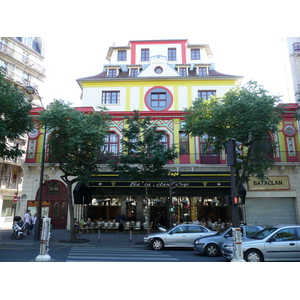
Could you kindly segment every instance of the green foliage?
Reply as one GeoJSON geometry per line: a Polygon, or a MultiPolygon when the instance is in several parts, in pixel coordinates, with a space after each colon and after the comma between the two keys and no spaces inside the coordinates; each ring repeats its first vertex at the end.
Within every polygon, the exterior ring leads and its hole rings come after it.
{"type": "Polygon", "coordinates": [[[179,156],[175,146],[173,145],[167,148],[162,144],[160,142],[166,133],[157,129],[157,126],[153,125],[150,117],[142,118],[136,109],[132,117],[125,116],[125,122],[126,126],[123,130],[122,147],[122,152],[116,161],[112,161],[110,165],[113,171],[119,171],[121,176],[130,178],[134,180],[146,181],[152,178],[158,179],[166,174],[170,171],[164,168],[164,166],[169,160],[173,160],[179,156]]]}
{"type": "Polygon", "coordinates": [[[32,108],[31,104],[27,102],[26,98],[23,92],[18,88],[11,83],[5,80],[4,78],[2,69],[0,69],[0,139],[0,157],[7,159],[13,159],[21,156],[25,153],[16,146],[11,147],[7,142],[10,140],[18,139],[19,138],[31,131],[33,127],[33,123],[30,116],[30,112],[32,108]]]}
{"type": "Polygon", "coordinates": [[[276,144],[271,138],[271,134],[275,133],[284,113],[284,107],[278,104],[279,100],[279,96],[274,96],[268,95],[266,90],[255,81],[251,81],[241,88],[237,87],[230,90],[221,98],[213,97],[209,100],[201,99],[196,99],[191,107],[184,111],[189,113],[186,117],[186,121],[185,132],[194,136],[208,135],[208,145],[211,145],[220,151],[225,148],[225,144],[228,139],[233,138],[242,143],[244,147],[244,152],[242,157],[238,157],[244,161],[240,164],[237,164],[236,168],[237,172],[240,176],[240,182],[246,182],[250,176],[255,176],[261,179],[265,178],[265,171],[274,165],[273,155],[276,148],[276,144]]]}
{"type": "Polygon", "coordinates": [[[50,167],[54,167],[58,162],[60,170],[67,176],[74,176],[78,180],[88,184],[91,174],[98,172],[98,165],[101,161],[103,153],[103,149],[108,128],[107,123],[109,116],[102,110],[99,112],[94,112],[90,114],[86,114],[75,109],[68,104],[56,100],[49,105],[48,109],[42,112],[39,118],[40,122],[44,125],[50,133],[48,141],[48,145],[50,149],[49,157],[50,167]]]}

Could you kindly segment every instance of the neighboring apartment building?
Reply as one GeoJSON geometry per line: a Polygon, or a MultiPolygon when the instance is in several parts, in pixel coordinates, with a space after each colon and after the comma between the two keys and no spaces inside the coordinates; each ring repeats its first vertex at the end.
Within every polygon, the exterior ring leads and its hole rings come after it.
{"type": "Polygon", "coordinates": [[[295,99],[295,94],[300,92],[300,37],[287,37],[285,42],[286,42],[289,59],[289,64],[287,67],[288,71],[287,75],[289,87],[289,92],[291,99],[293,99],[296,103],[296,98],[300,98],[300,93],[295,99]]]}
{"type": "MultiPolygon", "coordinates": [[[[27,86],[33,86],[38,90],[45,78],[45,68],[43,67],[44,55],[44,44],[42,39],[37,37],[0,37],[0,66],[5,69],[5,79],[13,83],[17,86],[23,89],[27,86]]],[[[14,196],[26,198],[22,193],[22,185],[24,172],[23,167],[24,158],[19,158],[12,161],[4,160],[0,157],[0,213],[0,228],[11,228],[13,216],[18,213],[18,203],[13,202],[14,196]]],[[[23,139],[11,141],[10,142],[18,145],[25,150],[27,149],[27,135],[22,138],[23,139]]],[[[39,99],[35,99],[32,103],[40,107],[39,99]]]]}
{"type": "MultiPolygon", "coordinates": [[[[94,174],[88,189],[78,183],[74,189],[74,198],[76,217],[109,220],[121,215],[125,219],[144,221],[146,208],[150,208],[151,222],[159,222],[166,225],[166,216],[170,214],[174,221],[187,222],[201,218],[226,221],[230,220],[230,210],[225,203],[225,196],[230,194],[230,171],[227,165],[225,152],[217,153],[205,146],[206,136],[192,138],[184,134],[184,114],[183,109],[189,107],[194,99],[201,97],[207,99],[212,95],[222,96],[226,91],[240,83],[242,77],[220,73],[214,67],[211,50],[208,44],[191,44],[186,40],[157,40],[155,41],[130,41],[128,45],[109,47],[107,57],[109,64],[104,65],[104,71],[97,75],[77,80],[82,90],[83,107],[77,108],[85,112],[96,110],[100,106],[106,106],[112,116],[106,147],[107,153],[119,154],[121,150],[121,141],[125,115],[132,115],[133,110],[138,110],[142,116],[150,116],[159,129],[167,133],[167,138],[161,142],[167,145],[176,144],[180,152],[180,158],[170,161],[166,166],[170,171],[169,176],[156,181],[150,181],[148,190],[150,197],[149,203],[144,197],[144,182],[132,181],[111,172],[106,165],[102,165],[99,174],[94,174]],[[172,197],[171,207],[167,206],[170,178],[176,187],[176,195],[172,197]]],[[[262,183],[251,177],[249,185],[244,187],[247,194],[245,209],[245,221],[250,224],[299,223],[300,194],[299,179],[299,150],[298,126],[293,117],[295,105],[290,104],[284,120],[279,127],[278,134],[273,137],[281,144],[276,155],[277,166],[268,172],[269,180],[262,183]]],[[[43,213],[52,219],[53,228],[65,228],[71,223],[67,218],[67,201],[66,188],[60,179],[58,170],[45,169],[45,173],[48,178],[43,188],[43,213]]],[[[38,159],[39,147],[42,137],[39,132],[29,140],[30,149],[26,159],[26,165],[29,171],[24,183],[24,191],[32,201],[22,204],[34,208],[36,204],[38,184],[34,173],[30,173],[30,168],[38,159]]]]}

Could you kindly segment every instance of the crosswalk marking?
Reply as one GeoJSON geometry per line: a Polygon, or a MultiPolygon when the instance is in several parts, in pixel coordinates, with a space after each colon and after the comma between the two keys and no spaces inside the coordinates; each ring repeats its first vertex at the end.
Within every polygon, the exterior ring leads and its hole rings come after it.
{"type": "Polygon", "coordinates": [[[111,262],[132,261],[136,262],[155,261],[160,262],[162,261],[167,262],[178,261],[178,259],[162,253],[155,251],[149,251],[145,250],[120,248],[119,249],[92,247],[72,247],[67,258],[66,262],[89,262],[93,261],[105,262],[111,262]]]}

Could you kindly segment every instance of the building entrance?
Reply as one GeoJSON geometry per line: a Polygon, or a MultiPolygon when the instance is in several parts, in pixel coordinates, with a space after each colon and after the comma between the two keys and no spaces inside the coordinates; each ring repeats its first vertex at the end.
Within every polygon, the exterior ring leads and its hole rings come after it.
{"type": "MultiPolygon", "coordinates": [[[[41,217],[47,217],[51,218],[51,224],[53,229],[66,229],[67,225],[68,207],[68,197],[67,188],[64,183],[54,180],[52,181],[46,181],[42,188],[42,204],[41,217]]],[[[39,191],[37,191],[36,197],[35,201],[28,201],[28,207],[31,211],[32,217],[36,211],[38,200],[39,191]]]]}

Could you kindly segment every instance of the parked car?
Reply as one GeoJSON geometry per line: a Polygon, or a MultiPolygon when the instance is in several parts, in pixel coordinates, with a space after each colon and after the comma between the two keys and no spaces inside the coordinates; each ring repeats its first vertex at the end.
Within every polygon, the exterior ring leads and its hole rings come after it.
{"type": "Polygon", "coordinates": [[[160,250],[166,247],[193,247],[193,243],[195,239],[202,236],[211,235],[215,233],[215,232],[205,227],[200,225],[188,224],[180,224],[170,230],[166,232],[153,233],[148,235],[144,237],[144,243],[148,245],[152,249],[156,250],[160,250]]]}
{"type": "MultiPolygon", "coordinates": [[[[223,243],[229,239],[232,240],[232,227],[228,227],[224,229],[224,230],[214,234],[212,236],[200,237],[194,240],[193,246],[194,250],[202,254],[206,254],[208,256],[213,257],[219,255],[221,255],[221,247],[223,243]]],[[[248,238],[252,236],[264,228],[265,227],[259,226],[254,226],[242,225],[241,228],[242,238],[248,238]]]]}
{"type": "MultiPolygon", "coordinates": [[[[300,261],[300,225],[280,225],[266,228],[248,239],[242,240],[242,248],[245,262],[279,261],[300,261]]],[[[221,251],[224,258],[231,260],[233,257],[233,247],[232,243],[225,242],[221,247],[221,251]]]]}

